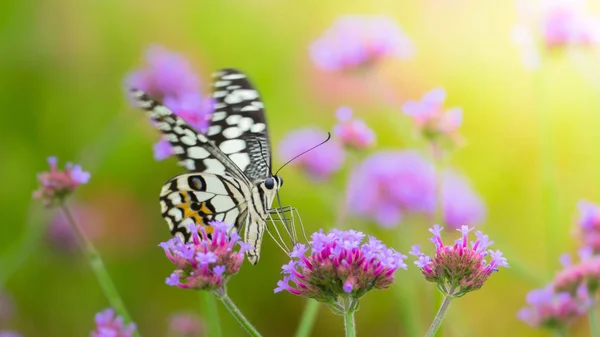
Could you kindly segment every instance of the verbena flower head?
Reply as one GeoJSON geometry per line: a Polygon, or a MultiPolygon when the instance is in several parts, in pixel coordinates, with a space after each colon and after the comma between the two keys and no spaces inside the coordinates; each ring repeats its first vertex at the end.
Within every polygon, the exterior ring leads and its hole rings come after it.
{"type": "Polygon", "coordinates": [[[40,188],[33,193],[34,198],[42,200],[42,203],[46,206],[53,206],[62,203],[66,197],[70,194],[81,184],[86,184],[90,178],[90,173],[83,171],[80,165],[74,165],[70,163],[67,163],[64,170],[60,170],[56,167],[58,161],[56,157],[49,157],[48,162],[50,166],[50,171],[38,174],[38,180],[40,184],[40,188]]]}
{"type": "Polygon", "coordinates": [[[499,267],[508,267],[507,261],[498,250],[494,251],[486,249],[494,242],[485,235],[479,231],[476,233],[477,241],[468,243],[468,233],[473,229],[463,225],[458,231],[463,235],[452,245],[444,245],[441,236],[441,229],[439,225],[435,225],[429,231],[434,235],[430,240],[436,247],[435,254],[431,257],[421,253],[419,245],[415,245],[409,253],[417,257],[415,263],[421,270],[427,281],[436,283],[439,289],[445,296],[460,297],[469,292],[480,289],[492,273],[497,271],[499,267]]]}
{"type": "Polygon", "coordinates": [[[462,123],[462,109],[458,108],[454,108],[447,110],[443,110],[443,104],[446,97],[446,93],[442,88],[437,88],[425,94],[420,101],[407,101],[402,107],[403,112],[412,118],[414,123],[423,135],[426,138],[433,141],[445,137],[455,142],[460,141],[458,130],[462,123]]]}
{"type": "Polygon", "coordinates": [[[526,297],[527,307],[521,309],[517,314],[518,318],[533,327],[542,327],[552,329],[561,329],[572,322],[576,318],[584,315],[592,303],[585,287],[580,287],[575,295],[567,292],[556,292],[552,285],[540,289],[536,289],[528,293],[526,297]]]}
{"type": "Polygon", "coordinates": [[[516,0],[519,22],[514,25],[511,33],[513,42],[520,49],[523,62],[528,69],[534,70],[540,67],[540,49],[545,48],[553,50],[577,47],[587,48],[600,42],[600,20],[596,17],[589,15],[586,9],[586,0],[541,0],[537,1],[523,0],[516,0]]]}
{"type": "MultiPolygon", "coordinates": [[[[289,164],[300,167],[312,177],[321,180],[326,179],[331,175],[339,170],[345,159],[345,153],[343,148],[337,140],[332,139],[295,159],[289,164]]],[[[279,152],[282,160],[287,161],[327,139],[327,134],[316,128],[307,128],[294,131],[288,134],[281,142],[279,146],[279,152]]]]}
{"type": "Polygon", "coordinates": [[[229,233],[232,226],[218,221],[214,221],[209,224],[213,230],[209,237],[204,226],[188,225],[192,235],[192,242],[184,243],[178,236],[160,244],[168,258],[174,263],[177,268],[165,281],[168,285],[186,289],[187,288],[211,291],[221,289],[232,275],[238,272],[244,259],[244,253],[249,249],[249,245],[241,241],[239,235],[235,232],[229,233]],[[241,248],[237,251],[233,250],[237,244],[241,248]]]}
{"type": "Polygon", "coordinates": [[[161,99],[165,97],[176,97],[187,94],[199,92],[201,88],[200,82],[188,60],[180,54],[170,51],[161,46],[151,46],[146,53],[146,67],[136,70],[128,75],[125,82],[128,86],[137,88],[146,92],[153,97],[161,99]]]}
{"type": "Polygon", "coordinates": [[[135,331],[136,327],[134,323],[129,324],[125,324],[122,317],[115,315],[114,309],[107,309],[103,311],[98,313],[97,313],[95,317],[95,321],[97,326],[96,330],[91,333],[91,337],[131,337],[135,331]]]}
{"type": "MultiPolygon", "coordinates": [[[[155,99],[162,100],[163,104],[184,120],[199,132],[205,132],[213,109],[214,102],[211,98],[202,94],[202,87],[199,79],[187,60],[183,56],[158,46],[152,46],[147,53],[147,67],[132,72],[126,79],[127,88],[137,88],[146,92],[155,99]]],[[[154,156],[156,160],[163,160],[173,154],[169,143],[161,139],[154,147],[154,156]]]]}
{"type": "Polygon", "coordinates": [[[358,149],[363,149],[372,146],[375,142],[375,134],[372,129],[370,129],[362,119],[352,118],[352,109],[348,107],[340,107],[336,112],[336,116],[339,122],[335,127],[334,125],[333,134],[346,146],[358,149]]]}
{"type": "Polygon", "coordinates": [[[589,46],[599,42],[599,33],[600,23],[597,18],[588,15],[585,8],[586,0],[543,0],[542,37],[547,47],[552,48],[558,48],[572,45],[589,46]]]}
{"type": "Polygon", "coordinates": [[[457,229],[464,225],[473,226],[483,222],[486,214],[486,209],[484,204],[479,195],[474,191],[465,177],[453,171],[448,170],[443,174],[442,195],[442,206],[444,218],[444,222],[448,227],[457,229]]]}
{"type": "Polygon", "coordinates": [[[578,230],[580,238],[584,246],[589,247],[596,253],[600,253],[600,206],[585,200],[580,200],[577,206],[580,212],[580,216],[578,220],[579,230],[578,230]]]}
{"type": "Polygon", "coordinates": [[[395,278],[394,274],[399,268],[406,269],[406,264],[402,261],[407,257],[387,247],[381,241],[369,236],[367,243],[361,243],[365,237],[364,233],[352,230],[341,231],[335,229],[326,234],[322,230],[313,234],[308,246],[298,243],[290,254],[291,261],[282,267],[283,280],[279,281],[275,292],[287,291],[293,294],[309,297],[330,304],[335,310],[344,311],[352,308],[345,307],[344,303],[352,303],[355,307],[358,299],[372,289],[385,289],[393,283],[395,278]]]}
{"type": "Polygon", "coordinates": [[[19,333],[15,331],[6,330],[2,330],[1,332],[0,330],[0,337],[20,337],[23,336],[19,333]]]}
{"type": "Polygon", "coordinates": [[[434,214],[436,203],[436,176],[434,167],[416,151],[382,151],[374,154],[355,167],[354,171],[350,175],[347,193],[347,209],[355,215],[375,220],[379,225],[386,227],[397,225],[405,213],[425,213],[434,214]]]}
{"type": "Polygon", "coordinates": [[[579,250],[580,262],[576,264],[571,263],[569,255],[562,255],[561,260],[565,269],[558,272],[553,281],[553,285],[557,291],[570,292],[568,293],[574,294],[580,286],[585,286],[591,294],[595,294],[598,290],[600,286],[600,255],[593,255],[593,252],[590,247],[587,247],[579,250]]]}
{"type": "Polygon", "coordinates": [[[317,67],[327,71],[334,71],[353,70],[369,66],[386,57],[407,58],[414,54],[414,46],[402,29],[392,18],[386,16],[350,15],[345,15],[338,18],[331,27],[327,29],[323,35],[313,42],[310,48],[310,56],[317,67]]]}
{"type": "Polygon", "coordinates": [[[171,333],[170,336],[185,337],[199,337],[204,336],[204,328],[202,323],[200,319],[195,315],[190,314],[186,313],[177,313],[170,316],[169,321],[169,329],[171,333]]]}

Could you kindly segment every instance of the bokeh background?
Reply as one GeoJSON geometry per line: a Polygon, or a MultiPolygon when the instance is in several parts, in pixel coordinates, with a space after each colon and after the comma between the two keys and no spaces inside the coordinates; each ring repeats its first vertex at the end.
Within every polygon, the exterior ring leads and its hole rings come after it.
{"type": "MultiPolygon", "coordinates": [[[[69,202],[82,205],[81,221],[96,245],[143,336],[166,336],[169,315],[179,310],[202,314],[197,293],[169,287],[163,281],[173,268],[157,245],[169,237],[156,200],[161,183],[182,171],[173,160],[153,161],[152,145],[159,137],[140,112],[129,106],[122,87],[125,75],[143,63],[143,55],[149,45],[158,44],[187,56],[204,82],[219,67],[236,67],[248,73],[261,92],[266,105],[273,147],[293,129],[315,125],[327,130],[335,124],[334,109],[347,104],[376,131],[377,141],[376,149],[428,149],[401,110],[402,103],[440,86],[448,93],[447,106],[460,106],[464,109],[463,145],[452,153],[450,165],[467,176],[487,205],[487,219],[480,227],[506,255],[512,267],[492,276],[482,289],[455,301],[445,322],[444,336],[544,336],[517,319],[516,311],[525,305],[525,293],[548,282],[559,268],[558,257],[579,247],[574,233],[577,201],[583,198],[600,203],[600,131],[600,63],[593,47],[545,52],[540,68],[534,72],[523,65],[519,48],[511,40],[511,29],[520,17],[512,1],[442,0],[406,1],[276,1],[272,0],[174,1],[4,1],[0,5],[0,138],[0,199],[0,253],[4,262],[0,287],[13,298],[14,316],[1,322],[0,329],[14,329],[26,336],[86,336],[94,328],[93,315],[108,305],[84,257],[74,248],[52,245],[45,230],[55,213],[30,199],[37,186],[36,174],[47,169],[46,156],[55,155],[63,161],[76,161],[93,174],[90,183],[81,187],[69,202]],[[326,72],[316,67],[309,58],[308,47],[342,13],[386,14],[396,19],[415,46],[416,54],[407,60],[385,60],[370,70],[380,83],[376,86],[360,77],[326,72]]],[[[287,293],[272,294],[286,256],[268,239],[258,266],[245,265],[229,284],[230,295],[264,336],[292,336],[306,300],[287,293]]],[[[434,284],[426,283],[411,263],[408,271],[400,271],[395,285],[389,290],[372,292],[363,298],[357,317],[358,333],[363,336],[422,336],[434,315],[434,284]]],[[[300,209],[307,232],[332,227],[350,168],[350,164],[327,181],[315,181],[291,166],[282,171],[286,184],[280,193],[285,203],[300,209]]],[[[426,246],[430,219],[415,216],[388,230],[369,222],[350,218],[348,225],[383,239],[386,244],[406,254],[413,242],[426,246]]],[[[321,306],[313,336],[342,336],[342,319],[321,306]]],[[[244,336],[244,332],[221,305],[219,309],[225,336],[244,336]]],[[[574,335],[588,335],[586,319],[580,319],[572,327],[574,335]]],[[[591,4],[589,11],[600,15],[600,6],[591,4]]],[[[283,161],[275,155],[276,166],[283,161]]]]}

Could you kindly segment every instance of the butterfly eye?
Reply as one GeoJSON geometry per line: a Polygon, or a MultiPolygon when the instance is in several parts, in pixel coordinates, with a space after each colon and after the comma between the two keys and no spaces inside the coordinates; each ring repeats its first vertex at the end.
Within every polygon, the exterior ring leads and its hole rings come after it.
{"type": "Polygon", "coordinates": [[[275,180],[271,177],[270,177],[266,179],[265,180],[264,184],[266,188],[270,190],[274,188],[275,184],[275,180]]]}

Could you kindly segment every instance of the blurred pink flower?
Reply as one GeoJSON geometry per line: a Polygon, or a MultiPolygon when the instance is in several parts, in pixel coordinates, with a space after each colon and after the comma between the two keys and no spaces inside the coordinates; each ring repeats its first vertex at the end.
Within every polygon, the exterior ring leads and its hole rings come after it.
{"type": "Polygon", "coordinates": [[[589,296],[585,287],[580,287],[574,295],[567,292],[558,292],[553,289],[552,284],[541,289],[535,289],[527,294],[526,299],[528,307],[522,308],[517,314],[518,318],[533,327],[542,327],[560,330],[569,324],[576,318],[585,315],[592,304],[592,300],[589,296]]]}
{"type": "Polygon", "coordinates": [[[580,239],[585,247],[589,247],[596,253],[600,253],[600,206],[585,200],[580,200],[577,205],[580,212],[580,217],[578,221],[579,226],[578,231],[580,239]]]}
{"type": "Polygon", "coordinates": [[[463,176],[453,171],[448,170],[444,172],[442,188],[442,206],[444,217],[444,222],[447,227],[457,229],[464,225],[471,226],[477,225],[484,221],[486,214],[486,208],[481,198],[472,188],[468,180],[463,176]]]}
{"type": "Polygon", "coordinates": [[[575,264],[571,263],[570,259],[567,254],[561,257],[561,262],[563,263],[564,269],[557,273],[553,281],[553,285],[556,291],[566,292],[574,294],[580,286],[585,286],[593,297],[598,290],[598,285],[600,285],[600,255],[593,255],[593,251],[590,247],[586,247],[579,250],[580,263],[575,264]]]}
{"type": "Polygon", "coordinates": [[[424,213],[433,214],[436,206],[436,177],[433,165],[415,151],[380,151],[372,155],[355,167],[350,176],[347,191],[347,208],[354,214],[367,218],[372,219],[380,225],[385,227],[389,227],[397,225],[405,213],[424,213]]]}
{"type": "Polygon", "coordinates": [[[375,140],[375,134],[372,129],[370,129],[362,119],[356,118],[352,118],[353,113],[351,108],[347,107],[341,107],[337,109],[336,114],[339,123],[334,126],[333,133],[344,145],[358,149],[362,149],[373,146],[375,140]]]}
{"type": "MultiPolygon", "coordinates": [[[[77,235],[72,231],[74,230],[67,220],[63,212],[56,212],[49,224],[46,230],[46,237],[52,247],[58,251],[71,255],[79,250],[79,243],[77,235]]],[[[82,228],[86,237],[90,240],[94,240],[98,235],[101,230],[102,224],[102,213],[93,206],[77,204],[72,204],[69,208],[75,220],[82,228]]]]}
{"type": "Polygon", "coordinates": [[[169,319],[169,329],[174,337],[199,337],[204,336],[204,327],[200,318],[195,315],[186,313],[176,313],[171,315],[169,319]]]}
{"type": "Polygon", "coordinates": [[[425,138],[432,140],[436,140],[442,136],[446,137],[455,142],[460,141],[458,130],[462,123],[462,109],[458,108],[453,108],[446,110],[443,109],[443,104],[446,97],[445,89],[437,88],[428,92],[422,97],[421,101],[414,101],[410,100],[405,103],[402,107],[403,112],[412,118],[414,123],[421,132],[425,138]]]}
{"type": "Polygon", "coordinates": [[[586,8],[586,0],[540,0],[536,1],[524,0],[516,0],[519,22],[513,28],[511,33],[513,41],[521,51],[523,63],[528,69],[535,70],[540,66],[540,54],[539,49],[543,47],[550,49],[573,47],[588,47],[600,43],[600,19],[588,14],[586,8]]]}
{"type": "Polygon", "coordinates": [[[32,194],[34,198],[42,200],[42,203],[46,206],[54,206],[63,202],[65,197],[69,195],[81,184],[86,184],[89,180],[91,176],[90,173],[83,171],[80,165],[74,165],[70,163],[67,163],[64,170],[58,170],[57,165],[58,161],[56,157],[49,157],[47,160],[50,166],[50,171],[38,174],[38,180],[41,186],[41,187],[32,194]]]}
{"type": "Polygon", "coordinates": [[[400,26],[390,17],[382,15],[345,15],[338,18],[310,47],[310,55],[316,66],[324,70],[331,71],[350,70],[368,66],[386,57],[407,58],[414,54],[414,45],[406,35],[400,26]]]}
{"type": "Polygon", "coordinates": [[[128,325],[125,324],[122,317],[115,315],[114,309],[107,309],[103,311],[96,314],[95,319],[97,326],[96,330],[91,333],[91,337],[132,337],[134,332],[136,328],[135,324],[132,323],[128,325]]]}
{"type": "MultiPolygon", "coordinates": [[[[304,170],[312,177],[319,180],[327,179],[341,168],[345,158],[345,153],[343,148],[336,138],[331,140],[317,147],[293,160],[290,164],[296,166],[300,167],[304,170]]],[[[279,153],[283,161],[287,161],[327,139],[326,133],[316,128],[304,128],[289,133],[279,144],[279,153]]]]}
{"type": "Polygon", "coordinates": [[[129,74],[125,81],[127,86],[136,88],[144,91],[157,99],[161,99],[165,97],[176,97],[182,95],[199,92],[201,88],[200,82],[188,60],[179,54],[171,51],[161,46],[150,46],[146,52],[146,57],[147,67],[139,69],[129,74]]]}
{"type": "MultiPolygon", "coordinates": [[[[125,81],[127,88],[135,88],[143,90],[155,99],[162,101],[164,105],[170,109],[199,132],[205,132],[208,125],[210,116],[213,110],[213,99],[202,94],[202,87],[199,79],[187,60],[179,54],[158,46],[153,46],[148,49],[146,56],[147,62],[147,68],[138,69],[127,76],[125,81]]],[[[164,140],[154,144],[154,158],[158,161],[165,159],[173,154],[170,144],[164,140]]]]}
{"type": "Polygon", "coordinates": [[[15,331],[7,330],[4,330],[0,331],[0,337],[21,337],[23,336],[19,333],[15,331]]]}

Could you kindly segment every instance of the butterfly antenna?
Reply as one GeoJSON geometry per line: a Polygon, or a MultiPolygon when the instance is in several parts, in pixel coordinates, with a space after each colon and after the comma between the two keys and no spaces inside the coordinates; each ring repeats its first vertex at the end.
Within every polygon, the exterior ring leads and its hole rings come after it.
{"type": "Polygon", "coordinates": [[[327,135],[328,133],[327,139],[326,139],[320,143],[306,150],[295,156],[291,159],[282,165],[275,174],[276,176],[278,173],[278,172],[294,160],[303,155],[326,143],[327,142],[331,139],[331,133],[328,132],[327,135]]]}

